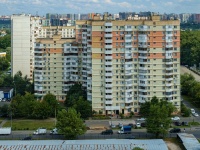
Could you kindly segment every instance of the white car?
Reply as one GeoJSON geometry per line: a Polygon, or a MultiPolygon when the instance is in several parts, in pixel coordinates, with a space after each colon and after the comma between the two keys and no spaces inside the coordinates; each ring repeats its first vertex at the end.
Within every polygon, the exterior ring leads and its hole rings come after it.
{"type": "Polygon", "coordinates": [[[139,128],[141,127],[141,124],[140,123],[136,123],[136,127],[139,128]]]}
{"type": "Polygon", "coordinates": [[[180,119],[180,117],[176,116],[174,117],[172,117],[171,120],[175,121],[179,121],[180,119]]]}
{"type": "Polygon", "coordinates": [[[193,116],[198,117],[199,115],[197,113],[193,113],[193,116]]]}
{"type": "Polygon", "coordinates": [[[194,114],[195,112],[195,111],[192,107],[191,109],[191,113],[194,114]]]}
{"type": "Polygon", "coordinates": [[[147,119],[145,118],[138,118],[137,121],[145,121],[147,119]]]}

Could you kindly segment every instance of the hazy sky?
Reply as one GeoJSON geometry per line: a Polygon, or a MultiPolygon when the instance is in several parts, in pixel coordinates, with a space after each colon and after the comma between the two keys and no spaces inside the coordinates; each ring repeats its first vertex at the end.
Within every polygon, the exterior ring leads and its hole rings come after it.
{"type": "Polygon", "coordinates": [[[25,13],[36,14],[37,11],[39,15],[44,15],[47,13],[58,13],[62,14],[71,13],[85,13],[94,12],[101,13],[106,12],[113,13],[133,11],[133,12],[148,11],[163,13],[200,13],[200,0],[0,0],[0,15],[9,15],[14,14],[25,13]]]}

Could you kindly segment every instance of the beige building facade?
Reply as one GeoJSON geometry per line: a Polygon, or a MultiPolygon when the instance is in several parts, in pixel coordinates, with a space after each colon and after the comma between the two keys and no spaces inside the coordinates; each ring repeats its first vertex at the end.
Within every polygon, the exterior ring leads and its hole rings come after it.
{"type": "MultiPolygon", "coordinates": [[[[105,114],[120,114],[118,113],[128,114],[132,111],[137,114],[139,112],[140,104],[151,100],[152,96],[156,96],[160,99],[164,99],[174,104],[180,110],[180,22],[177,20],[160,20],[160,16],[154,15],[149,18],[133,20],[111,20],[105,16],[101,20],[98,16],[94,16],[94,20],[76,21],[75,34],[75,38],[68,40],[59,35],[61,40],[47,39],[38,39],[36,43],[35,53],[45,53],[40,50],[46,51],[50,48],[55,49],[50,53],[50,60],[54,60],[54,62],[46,63],[49,59],[46,56],[45,63],[40,61],[40,65],[43,64],[42,68],[35,68],[36,72],[35,79],[37,78],[36,74],[42,74],[41,78],[37,77],[39,81],[35,80],[35,90],[36,94],[40,91],[40,97],[46,93],[50,92],[58,96],[59,100],[63,99],[70,86],[75,82],[80,82],[87,91],[87,99],[92,102],[92,109],[98,112],[101,111],[105,114]],[[49,72],[47,66],[51,66],[49,72]],[[58,77],[60,81],[55,81],[58,77]],[[57,67],[61,69],[56,71],[57,67]],[[48,84],[48,86],[43,85],[48,84]]],[[[35,64],[40,59],[35,56],[35,64]]]]}

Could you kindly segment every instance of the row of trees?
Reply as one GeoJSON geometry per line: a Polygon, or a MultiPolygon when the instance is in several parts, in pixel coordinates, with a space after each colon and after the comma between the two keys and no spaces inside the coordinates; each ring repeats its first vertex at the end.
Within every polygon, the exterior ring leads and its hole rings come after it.
{"type": "Polygon", "coordinates": [[[147,127],[147,132],[150,133],[154,134],[156,137],[157,138],[161,135],[165,136],[168,132],[168,130],[170,126],[171,122],[171,118],[170,117],[171,115],[176,109],[172,104],[164,100],[159,100],[157,97],[153,97],[151,101],[152,102],[147,102],[141,105],[140,111],[141,115],[142,115],[147,118],[146,123],[147,127]]]}
{"type": "Polygon", "coordinates": [[[193,66],[194,64],[199,65],[200,61],[200,31],[181,31],[181,63],[182,65],[186,65],[193,66]]]}
{"type": "Polygon", "coordinates": [[[11,47],[11,34],[8,34],[2,37],[0,37],[0,49],[6,49],[7,47],[11,47]]]}
{"type": "Polygon", "coordinates": [[[192,98],[193,99],[191,99],[193,103],[196,103],[194,104],[198,107],[200,107],[200,83],[196,81],[193,75],[186,73],[182,75],[181,76],[181,93],[182,95],[186,95],[192,98]]]}
{"type": "Polygon", "coordinates": [[[10,87],[14,88],[16,92],[15,95],[17,94],[24,95],[25,95],[25,92],[28,92],[32,94],[34,93],[34,87],[33,83],[31,83],[27,76],[23,76],[21,72],[20,71],[18,72],[14,75],[14,77],[11,76],[7,74],[2,74],[0,80],[0,86],[3,87],[10,87]]]}

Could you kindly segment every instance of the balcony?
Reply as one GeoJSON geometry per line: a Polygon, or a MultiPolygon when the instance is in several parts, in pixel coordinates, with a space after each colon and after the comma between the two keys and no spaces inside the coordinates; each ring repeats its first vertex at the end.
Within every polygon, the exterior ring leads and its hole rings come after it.
{"type": "Polygon", "coordinates": [[[111,73],[105,73],[105,76],[112,77],[114,75],[111,73]]]}
{"type": "Polygon", "coordinates": [[[111,49],[112,47],[112,45],[105,45],[106,50],[107,49],[111,49]]]}
{"type": "Polygon", "coordinates": [[[105,59],[108,60],[112,60],[112,56],[105,56],[105,59]]]}
{"type": "Polygon", "coordinates": [[[112,25],[112,23],[111,22],[107,22],[106,21],[105,26],[111,27],[112,25]]]}
{"type": "Polygon", "coordinates": [[[120,106],[105,106],[105,110],[120,110],[120,106]]]}
{"type": "Polygon", "coordinates": [[[131,82],[125,82],[125,85],[128,86],[132,86],[134,84],[131,82]]]}
{"type": "Polygon", "coordinates": [[[138,58],[145,59],[147,59],[148,58],[146,54],[146,56],[140,56],[142,55],[138,56],[138,58]]]}
{"type": "Polygon", "coordinates": [[[166,67],[166,70],[171,71],[169,70],[173,70],[173,67],[166,67]]]}
{"type": "Polygon", "coordinates": [[[34,52],[35,54],[39,53],[37,54],[45,53],[42,49],[35,49],[34,52]]]}
{"type": "Polygon", "coordinates": [[[173,77],[169,78],[165,78],[167,82],[168,81],[173,81],[173,77]]]}
{"type": "Polygon", "coordinates": [[[107,39],[106,38],[105,43],[112,43],[112,39],[107,39]]]}
{"type": "Polygon", "coordinates": [[[143,100],[139,100],[139,103],[145,103],[147,101],[143,100]]]}
{"type": "Polygon", "coordinates": [[[125,39],[128,38],[132,38],[132,35],[130,34],[125,34],[125,39]]]}
{"type": "Polygon", "coordinates": [[[131,59],[132,57],[132,53],[126,53],[125,55],[125,59],[131,59]]]}
{"type": "Polygon", "coordinates": [[[104,36],[106,38],[112,38],[112,33],[105,33],[104,36]]]}
{"type": "Polygon", "coordinates": [[[111,67],[105,67],[105,71],[112,71],[114,69],[111,67]]]}
{"type": "Polygon", "coordinates": [[[140,93],[141,92],[147,92],[149,90],[145,89],[138,89],[140,93]]]}
{"type": "Polygon", "coordinates": [[[166,75],[173,75],[173,72],[165,72],[166,75]]]}
{"type": "Polygon", "coordinates": [[[142,26],[138,26],[138,30],[141,31],[147,31],[148,30],[148,26],[146,25],[140,25],[142,26]]]}
{"type": "Polygon", "coordinates": [[[148,68],[144,67],[139,67],[139,70],[148,70],[148,68]]]}
{"type": "Polygon", "coordinates": [[[169,88],[171,89],[166,89],[166,92],[173,92],[173,89],[169,88]]]}
{"type": "Polygon", "coordinates": [[[105,32],[112,32],[112,28],[105,28],[105,32]]]}
{"type": "Polygon", "coordinates": [[[126,37],[125,42],[129,43],[133,41],[132,40],[131,38],[127,38],[126,37]]]}
{"type": "Polygon", "coordinates": [[[139,34],[138,37],[138,42],[147,42],[147,35],[141,34],[139,34]]]}
{"type": "Polygon", "coordinates": [[[171,61],[167,62],[166,63],[165,61],[166,65],[170,65],[174,63],[171,61]]]}
{"type": "Polygon", "coordinates": [[[164,47],[168,48],[172,48],[173,46],[173,44],[166,44],[166,46],[164,47]]]}
{"type": "Polygon", "coordinates": [[[132,31],[132,29],[133,31],[132,26],[127,26],[126,24],[125,29],[125,31],[132,31]]]}
{"type": "Polygon", "coordinates": [[[114,97],[111,95],[105,95],[105,98],[108,99],[112,99],[114,97]]]}
{"type": "Polygon", "coordinates": [[[138,50],[138,53],[145,54],[149,53],[148,52],[148,50],[138,50]]]}
{"type": "Polygon", "coordinates": [[[138,47],[143,48],[147,48],[148,47],[147,43],[140,43],[139,42],[138,47]]]}
{"type": "Polygon", "coordinates": [[[112,82],[113,81],[112,78],[105,78],[105,82],[112,82]]]}
{"type": "Polygon", "coordinates": [[[173,83],[166,83],[166,86],[171,86],[169,87],[173,86],[173,83]]]}
{"type": "Polygon", "coordinates": [[[105,89],[105,93],[112,93],[112,89],[105,89]]]}
{"type": "Polygon", "coordinates": [[[171,25],[166,25],[165,28],[166,31],[173,31],[173,26],[171,25]]]}
{"type": "Polygon", "coordinates": [[[132,48],[133,47],[132,44],[127,44],[129,45],[125,45],[125,48],[132,48]]]}
{"type": "Polygon", "coordinates": [[[113,104],[113,101],[111,100],[107,100],[106,99],[105,104],[113,104]]]}
{"type": "Polygon", "coordinates": [[[125,70],[128,70],[133,69],[132,65],[126,64],[125,65],[125,70]]]}
{"type": "Polygon", "coordinates": [[[105,87],[108,88],[112,88],[112,84],[105,84],[105,87]]]}
{"type": "Polygon", "coordinates": [[[148,86],[147,80],[146,82],[140,83],[139,81],[139,86],[148,86]]]}
{"type": "Polygon", "coordinates": [[[105,50],[105,54],[112,54],[112,50],[105,50]]]}
{"type": "Polygon", "coordinates": [[[112,65],[112,61],[107,62],[106,60],[105,65],[112,65]]]}

